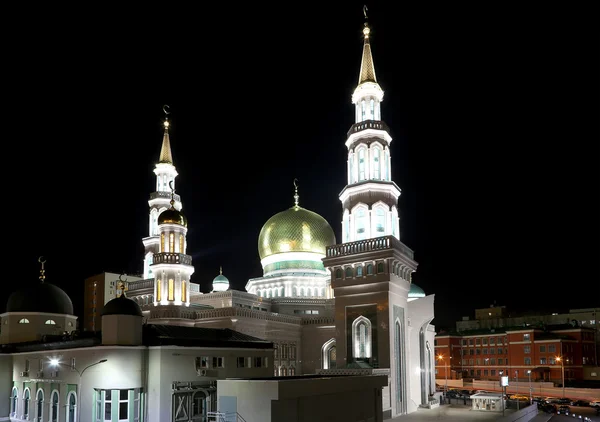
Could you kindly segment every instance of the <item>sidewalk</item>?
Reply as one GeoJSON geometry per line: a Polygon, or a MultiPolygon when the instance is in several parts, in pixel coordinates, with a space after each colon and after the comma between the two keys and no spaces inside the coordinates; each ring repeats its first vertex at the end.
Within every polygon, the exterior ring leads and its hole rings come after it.
{"type": "MultiPolygon", "coordinates": [[[[448,405],[442,405],[437,408],[433,409],[420,408],[415,412],[405,415],[389,419],[384,419],[384,422],[414,422],[440,420],[447,422],[488,421],[494,421],[502,418],[502,412],[487,412],[474,410],[469,406],[452,404],[448,405]]],[[[544,422],[549,419],[533,419],[534,422],[544,422]]],[[[507,412],[512,411],[507,408],[507,412]]]]}

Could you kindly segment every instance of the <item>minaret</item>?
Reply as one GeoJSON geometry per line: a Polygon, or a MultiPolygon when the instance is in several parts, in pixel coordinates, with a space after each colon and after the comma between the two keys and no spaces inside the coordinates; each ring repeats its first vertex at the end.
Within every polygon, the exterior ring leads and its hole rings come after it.
{"type": "Polygon", "coordinates": [[[388,132],[388,128],[381,118],[381,104],[384,93],[377,81],[370,44],[370,30],[365,14],[365,21],[363,31],[364,41],[362,58],[358,83],[351,98],[352,102],[355,106],[355,122],[347,133],[346,145],[348,149],[347,172],[347,184],[339,196],[343,207],[342,230],[342,243],[390,235],[400,239],[399,230],[398,201],[401,191],[391,178],[390,144],[392,139],[388,132]]]}
{"type": "Polygon", "coordinates": [[[151,269],[154,279],[154,305],[182,305],[189,306],[190,291],[189,286],[190,278],[194,271],[192,264],[192,257],[186,254],[187,243],[186,239],[187,229],[187,220],[183,213],[175,208],[175,195],[172,181],[170,182],[171,192],[170,208],[160,213],[157,220],[159,243],[159,250],[154,254],[151,269]]]}
{"type": "MultiPolygon", "coordinates": [[[[165,115],[163,140],[160,153],[159,160],[155,167],[154,172],[156,176],[156,191],[151,194],[148,203],[150,208],[149,215],[149,230],[148,237],[143,238],[143,242],[145,250],[144,256],[143,275],[143,279],[150,279],[154,278],[152,273],[151,266],[153,263],[153,255],[159,251],[159,234],[157,220],[159,214],[170,207],[170,202],[172,195],[169,187],[171,183],[175,187],[175,179],[178,174],[173,163],[169,134],[169,128],[170,124],[168,120],[168,104],[163,107],[165,115]]],[[[182,207],[179,195],[173,195],[174,202],[173,207],[180,211],[182,207]]]]}

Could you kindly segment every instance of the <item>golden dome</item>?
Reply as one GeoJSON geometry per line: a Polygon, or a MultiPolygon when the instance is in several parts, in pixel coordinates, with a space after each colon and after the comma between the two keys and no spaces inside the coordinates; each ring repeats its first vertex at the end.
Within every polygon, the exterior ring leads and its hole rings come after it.
{"type": "Polygon", "coordinates": [[[261,260],[268,256],[280,253],[291,252],[309,252],[325,254],[326,247],[336,243],[334,232],[328,222],[318,214],[298,206],[294,206],[273,216],[265,223],[260,232],[258,242],[259,255],[261,260]]]}
{"type": "Polygon", "coordinates": [[[179,211],[174,208],[169,209],[165,210],[159,214],[158,219],[158,225],[165,224],[178,224],[187,227],[187,220],[185,216],[179,211]]]}

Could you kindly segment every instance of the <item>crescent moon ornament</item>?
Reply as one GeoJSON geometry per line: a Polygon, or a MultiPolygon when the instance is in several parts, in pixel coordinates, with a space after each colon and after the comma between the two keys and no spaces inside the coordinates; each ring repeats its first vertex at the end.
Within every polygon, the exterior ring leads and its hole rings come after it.
{"type": "Polygon", "coordinates": [[[42,264],[43,265],[46,261],[43,256],[41,256],[38,258],[38,262],[42,264]]]}
{"type": "Polygon", "coordinates": [[[166,115],[170,114],[170,112],[166,109],[171,108],[167,105],[163,105],[163,111],[165,114],[166,115]]]}

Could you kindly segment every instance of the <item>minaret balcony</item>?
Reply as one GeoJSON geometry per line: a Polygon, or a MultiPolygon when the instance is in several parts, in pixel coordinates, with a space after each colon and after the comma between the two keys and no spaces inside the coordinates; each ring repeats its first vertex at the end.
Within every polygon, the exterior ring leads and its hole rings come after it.
{"type": "Polygon", "coordinates": [[[380,237],[367,239],[330,246],[326,247],[326,258],[332,258],[356,254],[396,248],[409,258],[414,260],[414,252],[395,237],[393,236],[382,236],[380,237]]]}
{"type": "MultiPolygon", "coordinates": [[[[173,193],[169,192],[162,192],[158,191],[160,192],[154,192],[150,194],[150,200],[156,199],[158,198],[162,198],[170,200],[173,193]]],[[[177,194],[173,194],[173,198],[176,202],[180,202],[180,196],[177,194]]]]}
{"type": "Polygon", "coordinates": [[[153,266],[159,264],[173,264],[192,265],[192,257],[189,255],[178,253],[157,253],[153,255],[153,266]]]}
{"type": "Polygon", "coordinates": [[[347,133],[347,137],[349,137],[353,134],[366,130],[370,129],[379,130],[385,131],[389,133],[389,128],[385,122],[377,120],[365,120],[358,123],[353,124],[350,129],[347,133]]]}

